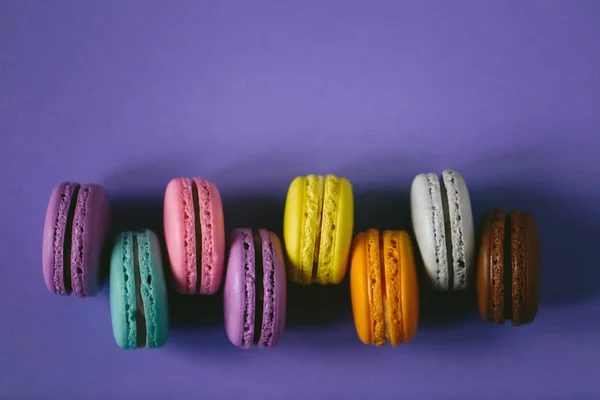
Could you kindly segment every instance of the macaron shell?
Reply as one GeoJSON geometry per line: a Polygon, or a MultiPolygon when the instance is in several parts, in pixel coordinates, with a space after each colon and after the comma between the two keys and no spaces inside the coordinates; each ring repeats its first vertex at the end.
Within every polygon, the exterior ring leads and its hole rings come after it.
{"type": "Polygon", "coordinates": [[[356,331],[358,336],[362,343],[367,344],[371,344],[372,339],[369,295],[366,246],[367,236],[366,232],[359,232],[356,236],[352,244],[350,270],[350,287],[353,316],[356,331]]]}
{"type": "Polygon", "coordinates": [[[523,215],[520,211],[514,210],[510,213],[511,229],[510,235],[512,278],[511,287],[512,311],[511,316],[512,324],[516,326],[521,325],[525,308],[526,296],[526,249],[525,244],[526,235],[525,228],[526,230],[525,221],[523,215]]]}
{"type": "Polygon", "coordinates": [[[317,229],[319,231],[318,236],[318,250],[317,269],[315,278],[315,282],[323,285],[332,283],[333,273],[336,269],[335,260],[335,248],[337,232],[337,220],[339,207],[340,193],[340,183],[341,179],[333,175],[324,176],[321,203],[321,215],[317,229]]]}
{"type": "Polygon", "coordinates": [[[411,186],[411,213],[413,228],[428,279],[436,290],[448,290],[448,278],[447,255],[444,227],[444,220],[439,183],[439,179],[436,174],[420,174],[415,177],[411,186]]]}
{"type": "Polygon", "coordinates": [[[124,349],[135,349],[137,345],[136,308],[136,292],[134,276],[133,241],[133,234],[130,232],[123,232],[117,236],[112,252],[110,270],[110,303],[113,334],[116,341],[119,346],[124,349]]]}
{"type": "Polygon", "coordinates": [[[146,348],[160,348],[167,342],[169,321],[167,291],[164,276],[160,246],[157,235],[153,231],[146,230],[141,232],[136,232],[137,238],[140,270],[141,282],[141,294],[143,299],[147,333],[146,344],[146,348]]]}
{"type": "Polygon", "coordinates": [[[490,304],[491,322],[498,324],[504,323],[507,310],[505,308],[505,301],[506,291],[512,288],[505,288],[505,270],[510,267],[510,260],[505,260],[505,254],[506,246],[511,246],[511,244],[505,242],[505,238],[506,230],[511,228],[506,226],[506,215],[505,210],[501,208],[497,208],[491,212],[491,246],[489,264],[489,276],[488,274],[490,292],[489,297],[490,304]]]}
{"type": "Polygon", "coordinates": [[[398,233],[400,260],[401,303],[402,311],[403,343],[411,341],[415,337],[418,328],[419,308],[419,289],[412,243],[409,234],[405,231],[399,231],[398,233]]]}
{"type": "Polygon", "coordinates": [[[232,231],[229,241],[230,246],[224,290],[224,308],[225,328],[228,338],[234,346],[247,348],[252,344],[254,327],[255,296],[254,289],[254,256],[253,235],[250,229],[239,228],[232,231]],[[247,324],[243,316],[247,315],[247,324]]]}
{"type": "Polygon", "coordinates": [[[89,231],[91,227],[89,213],[90,187],[89,185],[81,185],[78,191],[72,224],[71,251],[70,260],[71,285],[74,294],[79,297],[85,297],[87,293],[85,281],[89,274],[94,272],[88,270],[92,265],[89,255],[89,248],[92,244],[88,241],[89,231]]]}
{"type": "Polygon", "coordinates": [[[475,259],[475,238],[473,216],[469,193],[464,179],[461,174],[453,170],[444,170],[442,175],[448,198],[448,206],[452,248],[453,269],[454,273],[453,286],[453,290],[460,290],[465,289],[471,286],[473,267],[475,259]],[[458,260],[463,260],[462,264],[458,260]]]}
{"type": "Polygon", "coordinates": [[[393,347],[403,343],[404,332],[403,328],[404,322],[404,315],[402,307],[402,274],[400,234],[396,231],[387,230],[382,232],[380,241],[382,249],[381,260],[383,259],[384,279],[385,302],[387,334],[387,339],[393,347]]]}
{"type": "Polygon", "coordinates": [[[164,203],[164,228],[166,245],[170,262],[170,267],[173,277],[172,281],[175,291],[181,294],[195,294],[197,277],[196,258],[196,245],[194,209],[192,195],[191,180],[184,178],[175,178],[169,182],[166,189],[164,203]]]}
{"type": "Polygon", "coordinates": [[[275,306],[274,310],[275,316],[275,324],[273,328],[273,338],[271,343],[271,347],[277,345],[281,339],[285,330],[286,320],[287,294],[287,284],[285,262],[281,241],[275,233],[269,232],[271,243],[274,270],[275,288],[275,306]]]}
{"type": "Polygon", "coordinates": [[[68,208],[72,194],[71,183],[66,182],[62,182],[53,189],[48,203],[44,227],[42,249],[42,265],[44,281],[49,291],[56,294],[63,295],[67,295],[63,277],[63,247],[68,208]],[[61,199],[61,195],[67,188],[69,195],[65,194],[65,198],[61,199]]]}
{"type": "Polygon", "coordinates": [[[97,294],[102,286],[102,274],[101,255],[110,227],[110,210],[108,194],[102,186],[95,184],[85,184],[80,187],[73,224],[72,235],[71,269],[73,293],[80,298],[97,294]]]}
{"type": "Polygon", "coordinates": [[[202,243],[196,245],[202,245],[202,251],[201,270],[202,272],[200,294],[211,295],[218,291],[222,283],[225,249],[224,220],[222,202],[220,194],[216,186],[210,181],[194,178],[194,181],[198,188],[202,243]]]}
{"type": "MultiPolygon", "coordinates": [[[[264,301],[262,321],[262,329],[258,345],[261,347],[273,347],[277,345],[283,333],[285,322],[286,300],[286,285],[285,268],[283,262],[283,255],[280,242],[275,234],[265,229],[259,229],[259,233],[262,243],[262,253],[264,277],[263,279],[264,289],[264,301]]],[[[256,287],[257,292],[263,288],[256,287]]]]}
{"type": "Polygon", "coordinates": [[[366,244],[367,266],[368,290],[371,320],[371,334],[373,345],[382,346],[386,341],[386,335],[385,306],[383,300],[384,283],[381,271],[382,270],[380,248],[380,236],[378,231],[374,229],[367,230],[366,244]]]}
{"type": "Polygon", "coordinates": [[[305,184],[302,215],[304,216],[302,224],[302,229],[300,239],[300,263],[298,267],[298,283],[304,284],[308,284],[312,283],[315,260],[319,260],[316,256],[317,246],[320,240],[321,234],[321,223],[323,202],[324,196],[323,191],[324,181],[323,177],[314,175],[309,175],[303,179],[305,184]]]}
{"type": "Polygon", "coordinates": [[[285,206],[283,223],[284,227],[283,232],[286,255],[288,260],[287,269],[287,277],[292,282],[298,282],[300,275],[300,238],[302,234],[303,224],[304,219],[303,214],[304,201],[305,181],[305,177],[296,177],[291,183],[288,189],[285,206]]]}
{"type": "Polygon", "coordinates": [[[340,178],[339,187],[339,196],[337,208],[337,218],[335,226],[335,238],[333,244],[333,260],[330,273],[329,284],[339,284],[344,279],[348,266],[349,254],[352,242],[354,219],[354,203],[352,187],[349,181],[344,178],[340,178]]]}

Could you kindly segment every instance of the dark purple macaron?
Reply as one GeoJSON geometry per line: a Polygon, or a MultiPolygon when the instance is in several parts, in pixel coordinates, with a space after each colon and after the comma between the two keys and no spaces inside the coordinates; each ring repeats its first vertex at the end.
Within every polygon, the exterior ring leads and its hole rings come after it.
{"type": "Polygon", "coordinates": [[[235,229],[230,236],[230,248],[224,290],[224,301],[225,327],[227,335],[232,344],[240,348],[261,347],[273,347],[277,345],[284,331],[286,306],[286,278],[284,261],[280,239],[272,232],[262,229],[255,231],[248,229],[235,229]]]}
{"type": "Polygon", "coordinates": [[[102,285],[101,272],[101,256],[103,248],[110,226],[110,209],[108,195],[102,186],[95,184],[82,184],[71,182],[61,182],[52,192],[47,209],[43,237],[42,262],[45,283],[50,292],[60,295],[68,295],[72,292],[78,297],[86,297],[94,295],[100,290],[102,285]]]}

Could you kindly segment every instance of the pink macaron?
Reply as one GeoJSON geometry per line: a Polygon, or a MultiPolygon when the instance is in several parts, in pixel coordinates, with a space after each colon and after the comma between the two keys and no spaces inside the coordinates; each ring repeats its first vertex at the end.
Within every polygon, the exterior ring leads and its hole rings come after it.
{"type": "Polygon", "coordinates": [[[166,189],[164,201],[164,223],[165,239],[173,278],[172,282],[177,293],[192,295],[196,294],[207,295],[215,294],[219,289],[222,282],[225,251],[225,239],[222,201],[217,187],[211,182],[198,178],[175,178],[169,182],[166,189]]]}

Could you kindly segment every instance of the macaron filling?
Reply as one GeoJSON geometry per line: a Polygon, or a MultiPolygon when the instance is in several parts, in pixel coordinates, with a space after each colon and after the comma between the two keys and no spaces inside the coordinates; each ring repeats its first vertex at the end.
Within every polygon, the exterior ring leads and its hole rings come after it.
{"type": "Polygon", "coordinates": [[[255,262],[255,307],[253,341],[253,345],[258,345],[261,338],[263,320],[264,298],[264,281],[263,258],[262,240],[259,231],[253,231],[255,262]]]}
{"type": "MultiPolygon", "coordinates": [[[[63,248],[63,259],[62,264],[64,289],[67,294],[71,293],[72,289],[71,274],[71,260],[72,238],[73,224],[80,186],[79,184],[75,184],[72,188],[68,188],[69,184],[68,183],[64,190],[67,191],[72,190],[71,198],[69,203],[67,216],[65,224],[63,248]]],[[[61,196],[61,201],[66,195],[64,192],[61,196]]]]}
{"type": "Polygon", "coordinates": [[[386,325],[386,340],[395,346],[400,344],[404,340],[402,311],[401,290],[401,282],[400,247],[398,235],[395,231],[384,231],[380,240],[380,245],[383,291],[384,314],[386,325]]]}
{"type": "Polygon", "coordinates": [[[448,195],[448,190],[445,184],[444,180],[440,180],[441,200],[444,218],[444,227],[447,265],[448,273],[448,289],[452,291],[454,284],[454,268],[452,235],[452,231],[449,212],[448,195]]]}
{"type": "Polygon", "coordinates": [[[371,332],[371,339],[374,344],[380,346],[384,344],[386,340],[387,320],[384,314],[385,300],[385,291],[383,273],[383,265],[381,265],[381,249],[379,232],[374,229],[369,229],[367,233],[366,252],[367,260],[368,292],[370,308],[371,332]]]}
{"type": "MultiPolygon", "coordinates": [[[[147,334],[146,327],[146,319],[143,299],[142,294],[141,273],[139,255],[138,238],[135,233],[133,236],[133,265],[134,273],[135,291],[136,295],[135,297],[136,307],[135,305],[136,313],[136,330],[137,334],[136,339],[137,347],[145,347],[147,334]]],[[[149,275],[151,282],[151,274],[150,277],[149,275]]]]}
{"type": "Polygon", "coordinates": [[[319,251],[319,246],[322,227],[322,216],[324,181],[323,177],[314,175],[308,175],[305,180],[304,200],[303,211],[303,221],[302,234],[300,238],[300,270],[299,283],[309,283],[316,279],[318,267],[319,251]]]}
{"type": "Polygon", "coordinates": [[[437,267],[436,276],[436,284],[444,287],[445,281],[449,281],[448,284],[450,287],[451,275],[447,266],[447,245],[445,237],[445,215],[442,201],[443,197],[441,191],[441,183],[436,173],[428,173],[426,176],[429,196],[431,200],[431,213],[432,225],[433,243],[437,267]]]}
{"type": "MultiPolygon", "coordinates": [[[[260,230],[260,236],[262,239],[262,274],[264,278],[262,283],[263,289],[261,292],[263,305],[262,310],[262,320],[260,334],[260,339],[258,343],[259,347],[269,347],[274,345],[276,324],[275,315],[275,302],[276,291],[275,276],[276,272],[275,263],[275,253],[273,247],[273,234],[265,230],[260,230]]],[[[281,292],[277,295],[281,296],[281,292]]]]}
{"type": "Polygon", "coordinates": [[[196,253],[195,266],[189,266],[189,268],[196,268],[196,274],[195,293],[199,293],[201,289],[202,277],[202,270],[201,266],[202,254],[202,232],[201,223],[200,206],[198,185],[195,179],[191,181],[192,195],[192,200],[194,212],[195,240],[196,247],[195,251],[196,253]]]}
{"type": "Polygon", "coordinates": [[[240,232],[242,237],[244,252],[244,298],[243,321],[243,330],[241,340],[241,348],[249,348],[253,342],[254,334],[255,306],[255,292],[256,288],[255,283],[255,248],[252,234],[250,231],[242,230],[240,232]]]}
{"type": "Polygon", "coordinates": [[[77,203],[76,203],[72,229],[73,231],[71,247],[71,285],[76,296],[83,297],[87,296],[86,286],[84,283],[86,271],[84,267],[85,263],[90,261],[85,259],[84,246],[84,240],[86,233],[86,222],[89,205],[88,206],[90,195],[91,185],[85,184],[80,186],[77,196],[77,203]]]}
{"type": "Polygon", "coordinates": [[[466,284],[466,247],[462,225],[462,219],[460,203],[460,194],[455,172],[451,170],[447,170],[442,173],[441,187],[442,191],[442,202],[444,210],[445,220],[446,245],[447,249],[450,281],[450,289],[455,287],[460,288],[464,288],[466,284]]]}
{"type": "Polygon", "coordinates": [[[323,193],[323,204],[321,207],[322,216],[317,250],[318,262],[313,271],[313,282],[330,283],[332,279],[334,256],[333,256],[336,243],[336,233],[338,220],[340,197],[340,189],[341,181],[338,177],[328,174],[325,178],[323,193]]]}
{"type": "Polygon", "coordinates": [[[384,243],[384,237],[380,235],[379,242],[380,247],[379,252],[380,258],[379,262],[381,273],[381,286],[383,309],[384,324],[385,338],[388,342],[390,338],[389,308],[387,303],[388,299],[386,288],[387,290],[386,281],[386,259],[384,243]]]}

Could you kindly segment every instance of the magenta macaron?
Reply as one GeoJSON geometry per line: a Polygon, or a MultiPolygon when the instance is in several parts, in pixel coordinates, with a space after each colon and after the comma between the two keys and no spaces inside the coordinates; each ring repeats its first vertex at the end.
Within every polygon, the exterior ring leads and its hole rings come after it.
{"type": "Polygon", "coordinates": [[[273,347],[277,345],[284,331],[286,310],[286,275],[281,242],[275,234],[267,230],[235,229],[230,236],[230,247],[224,289],[224,307],[225,329],[228,337],[233,345],[246,349],[252,347],[273,347]]]}
{"type": "Polygon", "coordinates": [[[211,182],[198,178],[175,178],[169,182],[166,189],[164,201],[164,226],[165,238],[173,280],[174,289],[179,293],[192,295],[196,294],[209,295],[215,294],[219,289],[222,282],[225,253],[225,239],[223,209],[220,194],[216,186],[211,182]]]}
{"type": "Polygon", "coordinates": [[[87,297],[96,294],[102,287],[101,257],[110,227],[110,212],[109,199],[106,191],[102,186],[95,184],[81,184],[73,182],[61,182],[52,191],[47,209],[43,234],[42,255],[42,262],[44,281],[49,291],[58,295],[69,295],[73,292],[76,297],[87,297]]]}

